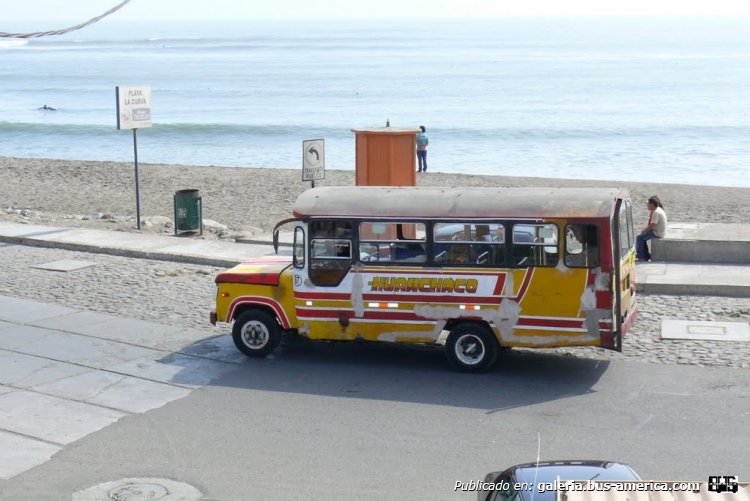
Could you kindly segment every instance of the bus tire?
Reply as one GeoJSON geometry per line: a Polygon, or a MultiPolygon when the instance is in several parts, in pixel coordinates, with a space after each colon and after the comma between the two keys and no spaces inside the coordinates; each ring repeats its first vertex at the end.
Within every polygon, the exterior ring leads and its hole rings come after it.
{"type": "Polygon", "coordinates": [[[447,339],[445,347],[448,360],[454,367],[466,372],[483,372],[489,369],[495,362],[497,358],[499,345],[494,335],[488,327],[480,323],[472,322],[463,322],[455,325],[447,339]]]}
{"type": "Polygon", "coordinates": [[[250,357],[264,357],[272,353],[280,343],[282,335],[280,326],[274,317],[267,312],[261,310],[253,309],[241,313],[234,323],[232,331],[233,340],[237,348],[244,354],[250,357]]]}

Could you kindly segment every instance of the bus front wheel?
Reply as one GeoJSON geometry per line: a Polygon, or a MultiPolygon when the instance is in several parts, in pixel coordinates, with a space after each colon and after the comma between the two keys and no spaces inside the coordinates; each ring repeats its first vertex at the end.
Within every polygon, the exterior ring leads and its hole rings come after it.
{"type": "Polygon", "coordinates": [[[250,310],[242,313],[235,321],[232,330],[233,340],[237,348],[244,354],[251,357],[264,357],[273,352],[281,341],[281,329],[279,324],[271,314],[261,310],[250,310]]]}
{"type": "Polygon", "coordinates": [[[459,323],[453,327],[447,339],[445,348],[448,359],[452,365],[463,371],[470,372],[483,372],[487,370],[495,363],[498,353],[498,344],[493,334],[487,326],[477,323],[459,323]]]}

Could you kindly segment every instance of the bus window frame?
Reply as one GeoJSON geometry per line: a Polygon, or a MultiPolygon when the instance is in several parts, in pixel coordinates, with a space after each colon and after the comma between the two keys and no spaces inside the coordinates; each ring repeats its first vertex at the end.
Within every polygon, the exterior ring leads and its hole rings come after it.
{"type": "Polygon", "coordinates": [[[490,220],[484,219],[478,219],[462,218],[449,220],[443,219],[429,220],[429,241],[431,245],[429,256],[429,261],[432,266],[441,267],[510,268],[508,256],[509,254],[508,221],[494,219],[490,220]],[[501,263],[484,263],[470,262],[466,263],[444,262],[440,262],[436,260],[437,256],[436,249],[437,245],[466,245],[468,250],[470,246],[486,246],[490,248],[494,247],[502,249],[503,259],[501,263]],[[501,242],[489,241],[483,241],[470,239],[452,240],[442,240],[438,241],[435,239],[436,225],[472,225],[476,233],[476,227],[480,225],[494,225],[503,228],[503,232],[504,240],[501,242]]]}
{"type": "MultiPolygon", "coordinates": [[[[561,251],[562,248],[560,236],[562,234],[559,222],[555,220],[539,219],[535,220],[516,220],[508,221],[510,228],[510,238],[506,238],[506,242],[509,242],[509,253],[508,258],[511,264],[507,267],[518,268],[555,268],[559,265],[562,254],[561,251]],[[516,263],[513,254],[513,248],[516,243],[514,236],[514,231],[515,227],[520,225],[533,226],[543,226],[547,225],[555,227],[557,240],[554,245],[557,249],[556,258],[554,264],[528,264],[516,263]]],[[[524,245],[532,247],[552,247],[553,245],[549,243],[525,242],[518,242],[519,245],[524,245]]]]}
{"type": "Polygon", "coordinates": [[[293,248],[292,254],[293,258],[293,267],[296,269],[304,269],[306,264],[306,260],[307,252],[305,238],[305,228],[301,226],[296,226],[294,231],[293,248]],[[297,249],[300,248],[302,253],[302,260],[301,265],[297,258],[297,249]],[[301,233],[301,241],[298,242],[298,233],[301,233]]]}
{"type": "Polygon", "coordinates": [[[306,245],[307,255],[307,274],[310,281],[316,287],[338,287],[350,272],[352,267],[356,261],[354,253],[354,245],[357,240],[357,225],[356,220],[351,218],[331,217],[315,217],[307,220],[307,227],[310,237],[306,245]],[[325,236],[313,238],[314,233],[313,226],[317,222],[338,222],[349,223],[350,227],[350,233],[349,237],[335,236],[325,236]],[[314,244],[319,241],[333,241],[335,246],[340,242],[348,242],[349,246],[349,257],[339,256],[314,257],[313,248],[314,244]],[[339,261],[348,263],[347,265],[335,268],[334,267],[321,269],[314,267],[314,261],[322,261],[335,262],[339,261]],[[327,283],[319,283],[320,277],[315,276],[322,272],[337,272],[338,278],[335,282],[327,283]]]}
{"type": "Polygon", "coordinates": [[[602,231],[599,224],[589,221],[575,221],[573,222],[568,222],[564,225],[563,258],[563,262],[567,268],[586,269],[593,269],[601,266],[602,256],[602,231]],[[572,226],[589,226],[595,228],[597,240],[596,251],[596,261],[594,264],[582,265],[572,265],[568,263],[568,256],[578,256],[586,253],[587,248],[583,247],[580,253],[573,253],[569,252],[568,241],[568,228],[572,226]]]}
{"type": "Polygon", "coordinates": [[[355,227],[354,231],[356,243],[356,261],[367,266],[412,266],[425,267],[430,265],[431,248],[430,244],[431,240],[431,225],[429,220],[409,218],[358,218],[352,220],[355,227]],[[390,246],[395,243],[412,243],[424,245],[424,261],[405,261],[383,260],[362,260],[360,251],[362,243],[369,244],[387,244],[390,246]],[[390,239],[376,240],[368,239],[362,240],[360,229],[362,224],[369,224],[371,225],[379,223],[391,225],[396,225],[396,239],[390,239]],[[403,225],[421,225],[424,233],[424,238],[405,238],[403,234],[403,225]]]}

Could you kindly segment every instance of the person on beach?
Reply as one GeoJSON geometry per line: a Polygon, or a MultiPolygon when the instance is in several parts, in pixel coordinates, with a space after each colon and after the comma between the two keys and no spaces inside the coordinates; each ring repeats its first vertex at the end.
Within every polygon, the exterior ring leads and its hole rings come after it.
{"type": "Polygon", "coordinates": [[[427,155],[427,148],[429,144],[429,140],[426,134],[426,128],[422,125],[420,128],[421,132],[417,133],[416,146],[417,151],[416,151],[418,162],[418,172],[427,172],[427,163],[426,159],[427,155]]]}
{"type": "Polygon", "coordinates": [[[666,235],[667,221],[667,217],[662,204],[658,196],[654,195],[648,199],[647,205],[649,210],[649,217],[648,224],[636,238],[636,257],[638,261],[651,261],[651,256],[647,242],[654,238],[662,238],[666,235]]]}

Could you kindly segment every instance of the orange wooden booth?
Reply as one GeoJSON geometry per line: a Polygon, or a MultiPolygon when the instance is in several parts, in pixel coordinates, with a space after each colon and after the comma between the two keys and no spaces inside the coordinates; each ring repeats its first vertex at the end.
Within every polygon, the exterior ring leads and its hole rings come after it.
{"type": "Polygon", "coordinates": [[[420,130],[416,128],[401,128],[387,127],[352,129],[356,138],[356,186],[416,186],[416,135],[420,130]]]}

